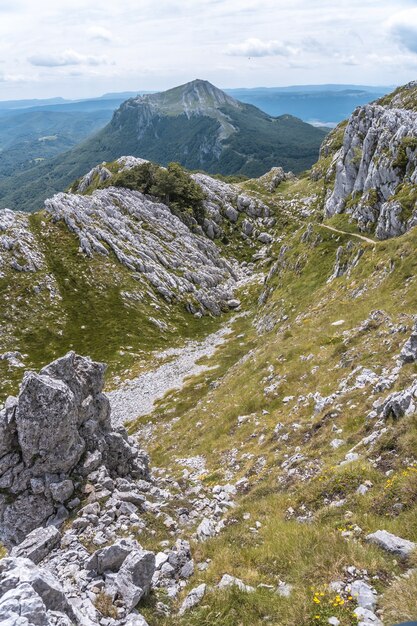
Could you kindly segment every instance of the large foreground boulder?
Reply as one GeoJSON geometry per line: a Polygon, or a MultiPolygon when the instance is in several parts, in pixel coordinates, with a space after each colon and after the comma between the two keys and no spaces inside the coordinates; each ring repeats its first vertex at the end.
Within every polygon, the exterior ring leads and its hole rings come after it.
{"type": "Polygon", "coordinates": [[[74,491],[80,488],[87,475],[103,464],[111,477],[149,478],[147,455],[130,440],[124,427],[113,431],[111,425],[109,400],[102,392],[104,381],[105,366],[71,352],[46,367],[38,374],[33,372],[25,373],[18,398],[9,398],[0,414],[0,540],[8,547],[18,544],[34,529],[40,526],[59,525],[68,517],[67,501],[74,497],[74,491]]]}
{"type": "Polygon", "coordinates": [[[58,624],[65,626],[75,624],[81,624],[81,620],[76,609],[70,604],[60,584],[51,573],[36,566],[31,560],[23,558],[6,558],[0,561],[0,623],[5,624],[27,626],[48,626],[58,624]]]}

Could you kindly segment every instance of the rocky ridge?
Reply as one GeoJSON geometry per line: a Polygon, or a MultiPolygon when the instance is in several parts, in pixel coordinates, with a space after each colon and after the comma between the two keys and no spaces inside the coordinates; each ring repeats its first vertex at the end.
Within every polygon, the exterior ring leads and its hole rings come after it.
{"type": "MultiPolygon", "coordinates": [[[[0,266],[4,324],[0,330],[0,369],[4,381],[18,380],[15,369],[22,366],[39,367],[43,362],[32,358],[39,344],[29,346],[25,338],[37,335],[42,327],[40,320],[48,320],[46,331],[54,336],[48,340],[49,347],[61,342],[64,347],[49,354],[49,360],[78,345],[73,345],[72,319],[80,315],[73,310],[73,303],[82,290],[95,309],[103,295],[123,309],[132,322],[134,309],[142,318],[143,332],[151,336],[155,331],[152,325],[163,332],[173,332],[178,322],[187,327],[187,311],[197,316],[217,315],[239,306],[233,292],[253,276],[256,260],[264,261],[273,238],[275,219],[262,199],[235,186],[199,173],[192,178],[203,188],[205,218],[201,227],[191,216],[186,223],[156,198],[119,187],[96,189],[100,181],[108,182],[114,174],[146,163],[142,158],[122,157],[109,168],[103,164],[93,169],[77,185],[77,192],[56,195],[46,202],[46,210],[33,215],[6,210],[0,211],[0,266]],[[174,315],[167,314],[174,309],[174,315]]],[[[131,339],[117,348],[127,352],[134,347],[131,339]]],[[[95,342],[95,331],[92,327],[91,342],[95,342]]],[[[102,355],[89,349],[98,359],[102,355]]],[[[109,355],[103,355],[110,364],[109,355]]],[[[80,323],[74,320],[79,330],[80,323]]]]}

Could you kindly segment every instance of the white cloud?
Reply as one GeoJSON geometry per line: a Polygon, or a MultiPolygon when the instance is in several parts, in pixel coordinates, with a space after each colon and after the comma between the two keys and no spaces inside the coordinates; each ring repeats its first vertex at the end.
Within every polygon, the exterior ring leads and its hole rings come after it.
{"type": "Polygon", "coordinates": [[[405,48],[416,54],[417,52],[417,8],[413,8],[396,14],[388,20],[388,27],[391,33],[398,42],[405,48]]]}
{"type": "Polygon", "coordinates": [[[417,58],[416,0],[290,0],[158,0],[58,0],[41,0],[42,9],[32,0],[0,0],[0,73],[9,77],[27,76],[27,83],[1,82],[0,98],[56,96],[77,97],[96,95],[107,91],[156,90],[168,88],[200,76],[221,87],[266,86],[313,83],[398,84],[414,79],[413,60],[417,58]],[[389,65],[382,59],[382,55],[391,58],[389,65]],[[37,80],[32,81],[35,65],[37,80]]]}
{"type": "Polygon", "coordinates": [[[272,56],[282,56],[287,57],[294,53],[295,49],[285,43],[280,42],[276,40],[265,41],[255,38],[247,38],[244,42],[237,44],[229,44],[225,51],[227,55],[234,56],[259,57],[272,56]]]}
{"type": "Polygon", "coordinates": [[[83,55],[73,50],[68,50],[57,54],[38,54],[30,56],[28,59],[31,65],[43,67],[59,67],[79,65],[92,65],[90,66],[106,65],[108,62],[106,58],[102,56],[83,55]]]}
{"type": "Polygon", "coordinates": [[[108,43],[112,42],[114,38],[110,30],[106,28],[99,26],[92,26],[87,29],[87,33],[91,39],[99,41],[108,43]]]}
{"type": "Polygon", "coordinates": [[[16,74],[4,74],[0,73],[0,82],[3,83],[22,83],[27,81],[27,79],[25,76],[16,74]]]}

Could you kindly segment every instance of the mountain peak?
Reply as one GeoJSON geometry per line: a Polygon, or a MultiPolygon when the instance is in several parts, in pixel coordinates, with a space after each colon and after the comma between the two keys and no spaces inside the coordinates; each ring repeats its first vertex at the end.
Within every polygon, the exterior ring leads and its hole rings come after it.
{"type": "Polygon", "coordinates": [[[204,114],[213,117],[218,117],[218,109],[226,106],[238,109],[243,106],[236,100],[206,80],[196,79],[192,81],[168,90],[164,92],[138,97],[135,101],[142,104],[148,104],[154,108],[159,109],[162,113],[170,115],[176,115],[184,113],[188,116],[199,114],[204,114]]]}

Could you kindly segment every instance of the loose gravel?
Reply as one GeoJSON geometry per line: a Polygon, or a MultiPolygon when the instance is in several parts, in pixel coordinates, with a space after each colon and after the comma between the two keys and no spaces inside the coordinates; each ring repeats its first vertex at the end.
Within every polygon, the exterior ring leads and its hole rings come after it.
{"type": "Polygon", "coordinates": [[[152,412],[156,401],[164,397],[167,392],[174,389],[179,389],[183,386],[185,378],[193,375],[197,375],[210,368],[206,365],[198,365],[197,362],[203,357],[211,357],[220,345],[225,342],[227,335],[231,333],[230,324],[209,335],[202,342],[190,341],[183,348],[167,350],[159,354],[159,358],[175,357],[154,370],[143,373],[136,378],[125,382],[116,390],[107,393],[111,406],[112,422],[115,427],[152,412]]]}

